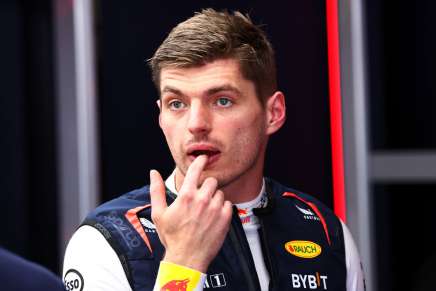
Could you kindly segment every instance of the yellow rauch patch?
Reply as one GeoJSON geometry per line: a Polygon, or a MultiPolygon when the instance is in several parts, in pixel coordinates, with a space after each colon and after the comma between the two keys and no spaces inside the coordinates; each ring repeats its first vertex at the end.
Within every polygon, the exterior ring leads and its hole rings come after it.
{"type": "Polygon", "coordinates": [[[315,243],[310,241],[294,240],[295,241],[290,241],[285,244],[285,249],[290,253],[295,256],[303,258],[314,258],[320,255],[322,251],[322,247],[315,243]]]}

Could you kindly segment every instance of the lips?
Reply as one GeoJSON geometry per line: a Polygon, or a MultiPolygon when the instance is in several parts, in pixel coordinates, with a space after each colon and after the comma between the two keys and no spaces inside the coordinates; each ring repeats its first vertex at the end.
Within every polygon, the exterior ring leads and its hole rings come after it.
{"type": "Polygon", "coordinates": [[[221,152],[218,148],[212,145],[204,144],[196,144],[188,147],[187,152],[188,158],[192,161],[197,157],[201,155],[206,155],[208,158],[208,165],[209,165],[217,160],[218,160],[219,156],[220,156],[221,152]]]}

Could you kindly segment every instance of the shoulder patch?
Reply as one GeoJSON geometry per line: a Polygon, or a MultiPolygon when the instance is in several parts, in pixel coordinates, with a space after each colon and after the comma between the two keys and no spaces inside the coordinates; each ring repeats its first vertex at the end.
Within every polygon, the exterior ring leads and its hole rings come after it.
{"type": "Polygon", "coordinates": [[[64,283],[67,291],[82,291],[84,287],[84,280],[82,275],[77,270],[73,269],[69,269],[65,274],[64,279],[64,283]]]}

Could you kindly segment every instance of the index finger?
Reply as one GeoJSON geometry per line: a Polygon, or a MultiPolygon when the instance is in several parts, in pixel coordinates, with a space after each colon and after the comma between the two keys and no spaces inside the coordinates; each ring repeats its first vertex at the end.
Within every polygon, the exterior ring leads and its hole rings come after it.
{"type": "Polygon", "coordinates": [[[208,157],[205,155],[200,155],[192,162],[188,169],[181,188],[180,191],[181,192],[197,189],[198,187],[198,182],[202,172],[207,163],[208,157]]]}
{"type": "Polygon", "coordinates": [[[158,171],[154,170],[150,170],[150,195],[152,208],[151,209],[152,213],[152,217],[154,216],[155,217],[160,215],[167,207],[165,185],[161,176],[158,171]]]}

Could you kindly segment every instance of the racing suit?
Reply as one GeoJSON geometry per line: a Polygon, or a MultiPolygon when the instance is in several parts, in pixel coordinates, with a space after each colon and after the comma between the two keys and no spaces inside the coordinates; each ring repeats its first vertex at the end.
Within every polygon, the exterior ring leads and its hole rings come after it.
{"type": "MultiPolygon", "coordinates": [[[[261,249],[261,259],[266,269],[268,281],[264,282],[266,276],[259,275],[258,256],[253,256],[253,250],[249,244],[243,224],[247,222],[244,211],[235,207],[229,232],[218,255],[211,263],[206,274],[202,274],[201,280],[197,280],[195,290],[215,288],[221,290],[363,290],[363,274],[353,275],[353,283],[347,278],[350,274],[345,252],[344,233],[348,231],[337,217],[324,205],[308,195],[283,186],[273,180],[265,179],[259,207],[252,210],[259,226],[258,231],[261,249]]],[[[161,274],[160,263],[165,251],[160,242],[151,218],[149,186],[128,193],[100,206],[85,219],[82,227],[92,227],[100,232],[117,256],[130,289],[125,290],[159,290],[155,283],[161,274]]],[[[194,290],[194,288],[187,288],[190,279],[178,278],[181,280],[169,280],[162,290],[194,290]]],[[[64,269],[65,274],[72,269],[77,268],[70,258],[76,253],[68,247],[64,269]]],[[[167,203],[171,204],[176,197],[174,193],[167,189],[167,203]]],[[[87,286],[86,281],[94,278],[82,278],[82,285],[87,286]]],[[[107,290],[104,286],[99,290],[107,290]]]]}

